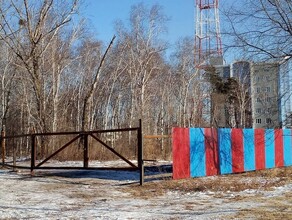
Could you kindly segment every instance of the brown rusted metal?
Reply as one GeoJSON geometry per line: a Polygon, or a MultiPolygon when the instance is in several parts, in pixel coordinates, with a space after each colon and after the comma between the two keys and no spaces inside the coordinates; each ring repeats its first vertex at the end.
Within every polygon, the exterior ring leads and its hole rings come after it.
{"type": "Polygon", "coordinates": [[[5,163],[6,150],[5,143],[5,133],[4,128],[1,132],[1,141],[2,155],[2,167],[4,167],[5,163]]]}
{"type": "Polygon", "coordinates": [[[133,127],[135,128],[127,128],[115,129],[101,130],[93,131],[89,133],[104,133],[117,132],[132,131],[138,130],[138,127],[133,127]]]}
{"type": "Polygon", "coordinates": [[[13,144],[13,164],[14,168],[13,166],[13,172],[17,171],[16,170],[15,168],[16,164],[16,147],[14,141],[13,144]]]}
{"type": "Polygon", "coordinates": [[[51,136],[68,135],[73,135],[86,134],[91,135],[89,134],[100,133],[105,133],[116,132],[131,131],[135,131],[139,129],[136,127],[132,128],[128,128],[114,129],[101,130],[89,131],[83,131],[65,132],[56,132],[38,133],[29,134],[15,135],[5,136],[4,139],[18,138],[27,137],[31,137],[31,135],[40,136],[51,136]]]}
{"type": "Polygon", "coordinates": [[[2,158],[3,166],[11,167],[13,168],[28,169],[32,170],[31,171],[32,176],[35,169],[57,169],[88,170],[139,170],[140,174],[140,185],[142,185],[144,181],[144,175],[143,152],[143,143],[142,126],[142,122],[143,121],[139,120],[139,127],[131,128],[112,129],[104,130],[89,131],[71,132],[65,132],[43,133],[34,133],[21,135],[9,136],[5,136],[5,133],[1,133],[2,158]],[[124,132],[127,131],[137,131],[138,145],[138,154],[137,156],[138,166],[133,163],[104,142],[97,137],[96,135],[100,133],[120,132],[124,132]],[[5,139],[16,138],[21,138],[24,137],[31,137],[31,162],[30,167],[22,166],[16,166],[15,162],[14,165],[5,164],[4,155],[5,154],[3,148],[5,148],[5,139]],[[89,167],[89,149],[88,136],[90,136],[128,164],[132,167],[89,167]],[[83,167],[63,167],[65,166],[53,167],[43,166],[43,164],[62,151],[70,145],[79,138],[83,138],[84,150],[84,156],[83,167]],[[70,141],[65,144],[52,154],[36,165],[37,145],[36,138],[39,136],[54,136],[57,135],[78,135],[70,141]]]}
{"type": "Polygon", "coordinates": [[[32,174],[35,167],[36,157],[36,137],[35,135],[31,135],[31,172],[32,174]]]}
{"type": "MultiPolygon", "coordinates": [[[[42,166],[40,167],[35,167],[34,170],[123,170],[134,171],[138,169],[134,167],[89,167],[85,168],[82,166],[80,167],[64,166],[55,167],[51,166],[42,166]]],[[[14,167],[18,169],[31,169],[31,167],[29,166],[20,166],[18,165],[16,166],[8,164],[5,164],[6,167],[10,167],[12,168],[14,167]]]]}
{"type": "Polygon", "coordinates": [[[88,168],[89,160],[89,151],[88,147],[89,149],[88,142],[88,134],[84,134],[83,137],[83,139],[84,143],[83,141],[84,147],[84,168],[88,168]]]}
{"type": "Polygon", "coordinates": [[[81,135],[79,135],[77,136],[67,143],[60,148],[52,154],[37,165],[35,166],[38,167],[39,167],[53,157],[63,150],[75,141],[81,137],[81,135]]]}
{"type": "Polygon", "coordinates": [[[88,134],[88,135],[96,133],[104,133],[117,132],[130,131],[134,131],[139,129],[137,128],[122,128],[120,129],[112,129],[102,130],[86,131],[67,132],[59,132],[43,133],[35,133],[35,135],[40,136],[45,136],[64,135],[68,135],[73,134],[71,135],[80,134],[88,134]]]}
{"type": "Polygon", "coordinates": [[[138,168],[130,167],[91,167],[85,168],[81,166],[82,167],[73,167],[63,166],[57,167],[45,166],[41,166],[34,169],[45,170],[119,170],[136,171],[137,169],[138,168]]]}
{"type": "Polygon", "coordinates": [[[144,181],[144,169],[143,152],[143,140],[142,125],[142,121],[140,118],[139,122],[139,126],[137,134],[138,144],[138,165],[140,173],[140,185],[143,185],[144,181]]]}
{"type": "Polygon", "coordinates": [[[109,146],[104,142],[95,136],[96,135],[91,134],[90,136],[94,138],[94,139],[100,143],[113,153],[119,157],[131,166],[135,168],[139,168],[137,166],[130,161],[128,160],[123,156],[117,152],[112,148],[109,146]]]}

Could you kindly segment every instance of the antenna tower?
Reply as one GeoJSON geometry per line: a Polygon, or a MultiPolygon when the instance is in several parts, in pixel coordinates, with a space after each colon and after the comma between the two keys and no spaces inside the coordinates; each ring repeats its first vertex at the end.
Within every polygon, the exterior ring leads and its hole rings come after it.
{"type": "Polygon", "coordinates": [[[196,26],[195,40],[195,65],[200,68],[202,68],[211,65],[218,65],[223,64],[223,58],[221,36],[220,32],[219,9],[218,11],[219,4],[219,0],[195,0],[196,8],[196,21],[195,28],[196,26]]]}

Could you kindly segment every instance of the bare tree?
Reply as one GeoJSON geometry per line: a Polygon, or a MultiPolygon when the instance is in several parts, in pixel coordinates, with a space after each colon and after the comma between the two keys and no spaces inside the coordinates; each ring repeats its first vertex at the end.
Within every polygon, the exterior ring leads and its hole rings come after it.
{"type": "Polygon", "coordinates": [[[151,86],[151,81],[154,81],[156,77],[159,77],[163,68],[161,64],[163,52],[165,51],[166,47],[165,43],[160,40],[160,34],[165,31],[165,22],[167,19],[162,12],[161,7],[157,5],[152,6],[150,9],[141,4],[139,4],[132,7],[130,15],[130,24],[128,29],[120,22],[117,28],[121,44],[126,45],[127,55],[124,57],[125,61],[128,65],[127,72],[129,79],[129,90],[131,95],[129,96],[130,108],[129,118],[130,124],[138,118],[142,118],[147,129],[146,133],[149,132],[151,118],[149,118],[149,109],[151,105],[151,96],[153,96],[153,89],[151,86]]]}
{"type": "Polygon", "coordinates": [[[18,65],[26,70],[31,80],[35,99],[37,118],[37,128],[42,131],[48,130],[46,119],[46,92],[43,72],[41,66],[41,61],[44,54],[62,28],[69,23],[72,16],[76,11],[78,0],[66,1],[42,0],[44,1],[26,0],[20,1],[11,1],[5,4],[0,8],[0,12],[2,21],[0,25],[0,39],[14,52],[18,59],[18,65]]]}
{"type": "Polygon", "coordinates": [[[240,49],[241,53],[250,56],[258,55],[252,59],[282,59],[286,57],[292,58],[292,23],[291,19],[292,15],[292,0],[244,0],[242,1],[234,1],[232,6],[224,12],[229,25],[226,26],[225,31],[226,37],[231,37],[231,39],[227,45],[230,48],[240,49]]]}
{"type": "Polygon", "coordinates": [[[173,83],[172,94],[177,98],[173,104],[177,107],[176,118],[177,116],[177,125],[185,127],[188,126],[197,126],[201,125],[202,113],[200,110],[203,100],[201,86],[201,81],[200,70],[195,68],[194,61],[193,49],[194,47],[192,38],[185,38],[180,41],[177,44],[176,52],[172,55],[172,63],[174,64],[173,73],[173,83]]]}
{"type": "Polygon", "coordinates": [[[0,60],[0,86],[1,84],[0,90],[1,94],[0,98],[1,102],[0,117],[1,121],[1,125],[2,131],[6,125],[6,121],[9,110],[11,103],[11,97],[14,91],[13,90],[14,82],[14,78],[16,74],[16,69],[14,65],[13,65],[15,58],[11,52],[6,46],[7,45],[0,44],[1,55],[0,60]]]}
{"type": "Polygon", "coordinates": [[[115,37],[114,35],[106,50],[101,58],[99,65],[95,73],[94,78],[91,85],[90,86],[85,95],[83,106],[82,121],[82,130],[88,130],[89,128],[89,121],[90,110],[91,100],[95,91],[96,90],[101,70],[106,59],[107,54],[111,47],[114,41],[115,37]]]}

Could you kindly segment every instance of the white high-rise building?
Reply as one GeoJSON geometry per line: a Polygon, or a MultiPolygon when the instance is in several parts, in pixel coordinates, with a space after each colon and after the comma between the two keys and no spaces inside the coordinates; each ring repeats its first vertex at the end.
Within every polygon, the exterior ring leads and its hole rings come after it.
{"type": "Polygon", "coordinates": [[[280,87],[279,91],[279,95],[280,99],[279,100],[280,114],[280,118],[281,126],[284,128],[292,128],[292,59],[288,56],[286,60],[285,58],[282,62],[280,62],[279,83],[280,87]]]}
{"type": "Polygon", "coordinates": [[[228,94],[223,96],[222,94],[213,94],[217,101],[218,102],[213,105],[218,108],[213,112],[214,114],[213,118],[217,120],[220,127],[239,127],[268,128],[292,127],[292,61],[280,64],[275,62],[274,63],[266,62],[258,62],[236,61],[229,66],[229,68],[226,66],[216,67],[218,73],[226,82],[226,76],[232,77],[237,83],[237,89],[233,93],[233,99],[232,103],[227,103],[228,99],[228,94]],[[229,74],[223,72],[223,68],[229,71],[229,74]]]}
{"type": "Polygon", "coordinates": [[[278,63],[272,63],[263,62],[259,63],[251,63],[251,90],[252,110],[253,128],[274,128],[281,127],[280,118],[280,105],[279,88],[282,86],[279,82],[279,72],[280,68],[278,63]]]}

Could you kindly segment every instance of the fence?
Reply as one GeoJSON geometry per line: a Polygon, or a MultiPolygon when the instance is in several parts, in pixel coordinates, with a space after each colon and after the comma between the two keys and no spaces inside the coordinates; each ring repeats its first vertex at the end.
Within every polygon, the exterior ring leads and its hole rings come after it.
{"type": "Polygon", "coordinates": [[[172,134],[173,144],[173,178],[176,179],[224,174],[237,173],[248,171],[279,167],[292,165],[292,134],[290,129],[239,129],[221,128],[217,129],[213,128],[173,128],[172,134]]]}
{"type": "Polygon", "coordinates": [[[35,169],[101,169],[132,170],[139,170],[140,176],[140,185],[142,185],[144,181],[143,147],[142,122],[140,118],[138,127],[131,128],[113,129],[107,130],[87,131],[65,132],[43,133],[37,133],[18,135],[6,136],[3,130],[0,137],[2,156],[2,166],[25,169],[30,169],[32,173],[35,169]],[[137,147],[137,156],[136,154],[137,161],[137,165],[132,162],[101,139],[98,135],[108,133],[133,132],[131,131],[136,131],[137,147]],[[116,167],[95,167],[93,168],[89,167],[89,138],[99,143],[109,151],[128,164],[129,167],[124,167],[120,168],[116,167]],[[72,147],[73,143],[79,141],[83,143],[83,166],[81,167],[48,166],[43,165],[58,154],[63,151],[67,148],[72,147]],[[13,147],[13,165],[9,164],[5,162],[7,148],[5,142],[8,140],[15,140],[21,138],[26,138],[30,139],[30,166],[16,166],[16,156],[14,146],[13,147]],[[57,136],[69,136],[71,140],[64,144],[48,156],[40,161],[36,159],[38,153],[38,149],[42,149],[42,146],[37,146],[37,137],[46,137],[49,139],[53,139],[57,136]]]}

